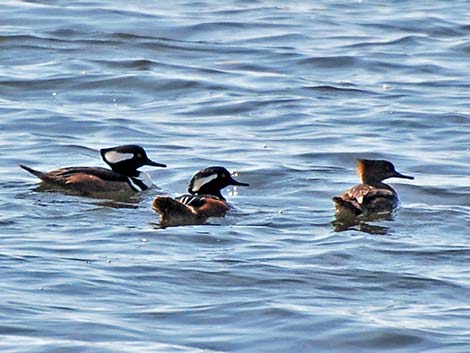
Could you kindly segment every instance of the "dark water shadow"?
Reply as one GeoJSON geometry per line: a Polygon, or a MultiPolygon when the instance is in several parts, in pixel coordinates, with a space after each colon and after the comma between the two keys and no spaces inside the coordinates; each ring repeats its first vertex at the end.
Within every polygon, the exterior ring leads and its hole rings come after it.
{"type": "Polygon", "coordinates": [[[353,218],[337,218],[331,222],[335,232],[340,232],[350,230],[355,230],[366,233],[370,234],[381,235],[388,235],[390,231],[389,227],[372,224],[372,222],[383,221],[391,221],[395,218],[393,213],[382,213],[384,214],[377,215],[361,216],[353,218]]]}
{"type": "Polygon", "coordinates": [[[85,193],[56,187],[41,183],[31,191],[42,193],[60,194],[70,196],[87,198],[96,200],[96,204],[99,206],[115,208],[129,208],[133,209],[138,208],[139,203],[143,200],[142,193],[138,194],[131,192],[117,192],[111,193],[107,192],[99,193],[85,193]]]}
{"type": "Polygon", "coordinates": [[[191,222],[168,222],[160,220],[159,216],[156,214],[156,220],[149,223],[153,229],[162,229],[184,227],[205,226],[209,226],[218,227],[226,223],[222,221],[226,219],[223,217],[211,217],[208,219],[191,222]]]}
{"type": "Polygon", "coordinates": [[[341,232],[351,230],[355,230],[366,233],[370,234],[381,235],[388,235],[390,227],[375,225],[362,221],[346,223],[336,220],[332,222],[332,224],[335,232],[341,232]]]}

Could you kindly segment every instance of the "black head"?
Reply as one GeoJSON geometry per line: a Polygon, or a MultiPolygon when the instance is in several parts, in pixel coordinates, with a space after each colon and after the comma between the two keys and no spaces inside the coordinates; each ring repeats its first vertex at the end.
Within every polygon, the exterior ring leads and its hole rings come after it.
{"type": "Polygon", "coordinates": [[[138,175],[137,169],[145,165],[160,167],[167,167],[163,164],[157,163],[149,159],[144,149],[137,145],[123,145],[121,146],[101,149],[100,152],[102,158],[111,168],[114,171],[125,175],[134,176],[138,175]]]}
{"type": "Polygon", "coordinates": [[[212,166],[199,171],[192,178],[189,183],[188,192],[192,194],[201,195],[213,195],[225,200],[221,194],[221,190],[226,187],[230,185],[249,186],[249,184],[240,182],[234,179],[233,178],[228,170],[223,167],[217,166],[212,166]]]}

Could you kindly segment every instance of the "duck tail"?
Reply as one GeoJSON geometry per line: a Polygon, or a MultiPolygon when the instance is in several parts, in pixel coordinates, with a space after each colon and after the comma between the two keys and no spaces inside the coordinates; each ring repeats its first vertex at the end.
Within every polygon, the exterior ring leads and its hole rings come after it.
{"type": "Polygon", "coordinates": [[[19,167],[25,170],[42,180],[46,179],[45,176],[46,173],[39,171],[24,165],[20,164],[19,163],[19,167]]]}
{"type": "Polygon", "coordinates": [[[363,211],[352,202],[342,199],[344,198],[338,197],[333,197],[333,201],[335,205],[336,213],[336,217],[339,219],[351,219],[356,217],[363,213],[363,211]]]}
{"type": "Polygon", "coordinates": [[[161,225],[166,226],[184,225],[193,224],[197,224],[201,223],[195,212],[194,212],[192,208],[170,197],[166,196],[157,196],[152,203],[152,209],[160,215],[160,221],[161,225]]]}

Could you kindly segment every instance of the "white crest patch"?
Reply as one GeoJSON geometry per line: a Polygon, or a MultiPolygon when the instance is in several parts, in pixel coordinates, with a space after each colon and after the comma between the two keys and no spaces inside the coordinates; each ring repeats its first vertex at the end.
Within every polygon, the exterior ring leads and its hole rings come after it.
{"type": "Polygon", "coordinates": [[[115,151],[109,151],[105,153],[104,157],[108,163],[115,164],[123,161],[132,159],[135,155],[132,153],[123,153],[115,151]]]}
{"type": "Polygon", "coordinates": [[[211,181],[217,178],[218,178],[218,174],[211,174],[211,175],[204,177],[196,179],[193,184],[192,189],[193,192],[198,192],[201,188],[202,187],[211,181]]]}

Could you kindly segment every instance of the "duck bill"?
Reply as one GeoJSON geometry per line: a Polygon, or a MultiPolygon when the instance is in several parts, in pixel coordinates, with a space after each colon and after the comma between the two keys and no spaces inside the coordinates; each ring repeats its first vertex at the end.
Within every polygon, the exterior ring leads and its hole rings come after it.
{"type": "Polygon", "coordinates": [[[230,185],[241,186],[249,186],[249,184],[247,183],[243,183],[236,180],[232,178],[231,177],[230,184],[230,185]]]}
{"type": "Polygon", "coordinates": [[[163,168],[167,167],[167,165],[160,163],[155,162],[149,159],[147,159],[145,163],[145,165],[159,167],[163,167],[163,168]]]}
{"type": "Polygon", "coordinates": [[[414,177],[412,176],[405,175],[398,172],[395,172],[393,176],[393,177],[405,179],[414,180],[414,177]]]}

